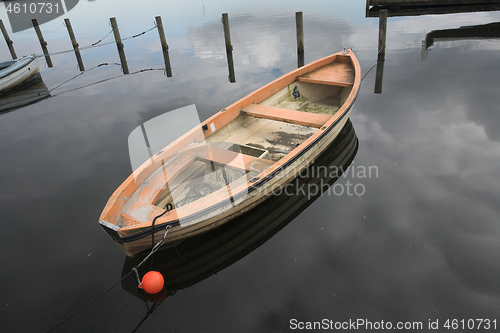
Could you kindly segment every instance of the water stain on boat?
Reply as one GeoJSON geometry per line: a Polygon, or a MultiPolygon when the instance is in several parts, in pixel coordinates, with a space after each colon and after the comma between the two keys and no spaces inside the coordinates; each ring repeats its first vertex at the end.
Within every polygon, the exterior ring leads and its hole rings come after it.
{"type": "Polygon", "coordinates": [[[292,150],[299,145],[308,138],[310,137],[310,134],[306,134],[292,133],[279,131],[274,133],[276,135],[271,139],[266,139],[270,144],[274,146],[284,146],[292,150]]]}

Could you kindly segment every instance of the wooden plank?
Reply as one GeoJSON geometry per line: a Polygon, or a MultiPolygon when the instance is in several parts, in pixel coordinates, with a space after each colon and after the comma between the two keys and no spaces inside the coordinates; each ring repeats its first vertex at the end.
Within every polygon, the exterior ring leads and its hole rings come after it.
{"type": "Polygon", "coordinates": [[[210,149],[202,149],[195,153],[192,151],[186,151],[186,153],[191,154],[200,160],[211,161],[215,163],[231,167],[233,168],[249,170],[262,169],[269,167],[275,162],[235,152],[228,150],[206,146],[210,149]]]}
{"type": "Polygon", "coordinates": [[[319,128],[323,126],[331,117],[330,115],[318,114],[273,107],[256,104],[252,104],[242,110],[246,114],[254,117],[286,122],[298,125],[319,128]]]}
{"type": "Polygon", "coordinates": [[[323,67],[299,77],[299,81],[304,82],[316,83],[321,84],[332,85],[336,86],[349,87],[353,86],[354,82],[354,71],[350,63],[344,62],[334,62],[334,63],[323,67]]]}

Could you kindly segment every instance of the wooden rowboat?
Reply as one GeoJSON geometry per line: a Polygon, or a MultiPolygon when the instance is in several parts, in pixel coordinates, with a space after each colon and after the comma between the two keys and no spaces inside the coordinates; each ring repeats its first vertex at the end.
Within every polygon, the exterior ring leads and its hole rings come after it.
{"type": "Polygon", "coordinates": [[[35,74],[39,72],[39,67],[35,55],[15,60],[0,63],[0,94],[15,87],[21,84],[26,80],[35,74]]]}
{"type": "Polygon", "coordinates": [[[206,233],[187,239],[179,244],[155,253],[152,263],[139,268],[139,275],[143,276],[146,272],[152,270],[160,272],[164,276],[165,284],[164,290],[157,295],[149,295],[137,287],[137,276],[128,274],[143,260],[145,256],[126,257],[122,269],[122,278],[129,275],[122,283],[122,288],[135,296],[144,300],[158,299],[158,296],[172,296],[179,290],[187,288],[215,274],[236,262],[247,255],[266,242],[309,206],[340,177],[343,171],[347,171],[358,150],[358,140],[352,124],[348,121],[335,140],[302,175],[290,182],[288,192],[298,193],[291,197],[284,192],[279,195],[274,195],[254,209],[247,212],[227,223],[206,233]],[[317,193],[302,193],[299,188],[318,188],[317,193]],[[317,173],[315,169],[339,170],[339,172],[317,173]]]}
{"type": "Polygon", "coordinates": [[[346,123],[359,90],[361,80],[359,63],[351,50],[344,50],[293,71],[260,88],[212,116],[152,156],[130,175],[111,196],[100,217],[100,224],[112,239],[130,256],[149,250],[165,235],[166,228],[170,228],[163,243],[173,243],[209,231],[257,206],[276,192],[286,190],[286,185],[304,169],[311,165],[332,142],[346,123]]]}

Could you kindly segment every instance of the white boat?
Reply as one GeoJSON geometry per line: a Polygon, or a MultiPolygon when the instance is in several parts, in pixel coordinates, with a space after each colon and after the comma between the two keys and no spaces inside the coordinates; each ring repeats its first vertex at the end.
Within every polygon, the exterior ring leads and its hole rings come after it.
{"type": "Polygon", "coordinates": [[[35,55],[33,55],[28,57],[24,57],[20,59],[8,61],[0,63],[0,94],[19,85],[29,78],[33,75],[39,72],[39,66],[37,61],[35,55]]]}

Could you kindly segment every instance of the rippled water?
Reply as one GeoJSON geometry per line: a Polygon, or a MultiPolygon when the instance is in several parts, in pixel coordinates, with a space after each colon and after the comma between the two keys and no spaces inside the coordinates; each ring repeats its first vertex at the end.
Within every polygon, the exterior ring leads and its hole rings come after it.
{"type": "MultiPolygon", "coordinates": [[[[441,15],[389,17],[382,94],[374,94],[375,68],[365,77],[350,120],[360,144],[348,171],[335,182],[331,191],[303,203],[277,201],[276,207],[289,207],[290,219],[280,223],[270,218],[264,206],[241,222],[242,230],[227,228],[228,235],[254,235],[249,238],[236,238],[234,250],[212,244],[222,233],[187,243],[177,255],[171,251],[155,259],[173,286],[164,301],[147,316],[154,303],[145,303],[127,281],[54,330],[62,332],[119,332],[134,331],[153,332],[236,331],[259,332],[292,330],[291,321],[311,322],[326,319],[341,323],[361,319],[373,322],[421,322],[427,332],[429,322],[439,321],[441,331],[447,319],[495,319],[500,331],[500,227],[499,220],[500,124],[499,38],[435,41],[426,60],[421,60],[422,41],[430,31],[500,22],[500,11],[441,15]],[[276,222],[272,230],[258,231],[269,220],[276,222]],[[346,192],[356,186],[360,195],[346,192]]],[[[351,46],[367,74],[377,53],[378,19],[365,17],[365,1],[266,2],[192,1],[180,2],[148,1],[138,3],[118,1],[81,2],[68,14],[80,46],[94,43],[110,31],[109,18],[116,17],[123,38],[151,29],[156,15],[162,15],[174,76],[169,78],[157,70],[122,76],[115,44],[81,52],[86,69],[93,69],[51,92],[55,97],[0,115],[0,214],[4,231],[0,232],[2,310],[1,332],[35,332],[49,329],[115,283],[133,264],[102,230],[97,220],[109,196],[131,172],[127,143],[129,133],[140,124],[167,111],[196,103],[201,120],[297,66],[294,12],[304,12],[305,63],[310,62],[351,46]],[[220,14],[229,13],[236,81],[230,84],[220,14]]],[[[158,33],[154,30],[124,43],[130,72],[164,67],[158,33]]],[[[48,68],[40,58],[42,80],[50,89],[80,73],[72,52],[52,56],[53,68],[48,68]]],[[[41,26],[50,52],[72,49],[62,17],[41,26]]],[[[42,53],[34,32],[29,30],[10,35],[18,54],[42,53]]],[[[7,47],[0,48],[1,61],[11,59],[7,47]]]]}

